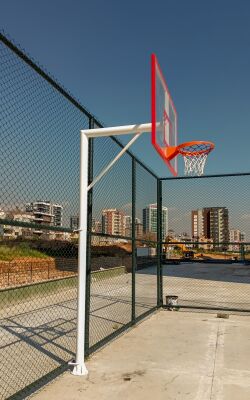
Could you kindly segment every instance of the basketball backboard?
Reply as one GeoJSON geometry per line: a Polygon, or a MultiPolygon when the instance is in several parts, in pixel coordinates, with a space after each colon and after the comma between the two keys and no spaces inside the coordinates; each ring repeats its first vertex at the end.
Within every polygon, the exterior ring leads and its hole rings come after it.
{"type": "Polygon", "coordinates": [[[172,99],[164,77],[155,54],[151,54],[151,113],[152,135],[152,143],[161,157],[168,166],[172,174],[176,176],[178,172],[177,157],[176,158],[177,138],[177,113],[172,99]]]}

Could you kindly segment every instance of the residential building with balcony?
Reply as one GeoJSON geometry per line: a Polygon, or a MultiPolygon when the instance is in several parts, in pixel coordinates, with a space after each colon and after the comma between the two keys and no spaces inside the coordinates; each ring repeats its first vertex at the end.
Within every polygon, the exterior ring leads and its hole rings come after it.
{"type": "Polygon", "coordinates": [[[103,209],[102,212],[102,232],[106,234],[113,235],[125,236],[125,216],[123,212],[115,208],[116,209],[103,209]]]}
{"type": "MultiPolygon", "coordinates": [[[[32,228],[19,226],[15,226],[15,224],[11,225],[2,225],[2,234],[3,238],[10,239],[14,239],[20,237],[24,238],[27,237],[29,238],[33,236],[32,228]]],[[[29,223],[34,222],[34,217],[28,213],[16,208],[16,209],[5,212],[0,214],[0,217],[9,220],[14,222],[12,223],[19,222],[24,222],[29,223]]]]}
{"type": "Polygon", "coordinates": [[[193,239],[198,241],[201,239],[205,242],[207,238],[209,242],[213,242],[213,249],[222,250],[228,250],[229,234],[229,213],[227,207],[207,207],[199,210],[193,210],[191,214],[192,235],[193,239]]]}
{"type": "Polygon", "coordinates": [[[245,232],[243,232],[238,229],[230,229],[229,234],[229,239],[230,243],[229,250],[232,251],[240,251],[241,243],[244,243],[245,239],[245,232]]]}
{"type": "Polygon", "coordinates": [[[46,236],[51,236],[56,237],[56,233],[52,233],[53,231],[46,230],[42,230],[42,226],[51,226],[58,227],[62,226],[62,213],[63,207],[59,204],[54,204],[49,201],[35,201],[37,202],[26,203],[26,212],[33,216],[33,222],[36,224],[41,226],[41,229],[37,228],[33,231],[34,235],[41,236],[41,235],[46,236]]]}

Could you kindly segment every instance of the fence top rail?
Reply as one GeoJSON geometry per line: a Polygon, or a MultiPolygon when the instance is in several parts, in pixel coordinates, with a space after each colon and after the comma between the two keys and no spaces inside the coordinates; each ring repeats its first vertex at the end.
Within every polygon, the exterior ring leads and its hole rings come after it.
{"type": "Polygon", "coordinates": [[[201,176],[188,176],[170,177],[166,177],[158,178],[162,181],[171,180],[177,180],[196,179],[202,179],[211,178],[228,177],[245,176],[249,176],[250,174],[250,172],[239,172],[237,173],[218,174],[203,175],[201,176]]]}
{"type": "Polygon", "coordinates": [[[212,242],[206,241],[208,242],[186,241],[162,241],[161,244],[172,245],[178,245],[182,244],[187,246],[190,245],[211,245],[209,246],[218,245],[233,245],[237,246],[244,245],[250,245],[250,242],[229,242],[231,241],[223,242],[212,242]]]}

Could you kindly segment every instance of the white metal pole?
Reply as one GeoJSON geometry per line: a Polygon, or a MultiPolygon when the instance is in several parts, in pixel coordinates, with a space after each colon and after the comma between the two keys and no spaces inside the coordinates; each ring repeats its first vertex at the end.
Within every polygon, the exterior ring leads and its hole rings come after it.
{"type": "Polygon", "coordinates": [[[78,300],[77,323],[77,347],[75,363],[70,363],[74,365],[73,374],[76,375],[87,375],[88,371],[85,365],[84,359],[85,353],[85,303],[86,281],[86,265],[87,243],[87,206],[88,192],[87,188],[88,184],[88,139],[85,134],[81,133],[80,144],[80,204],[79,227],[79,238],[78,261],[78,300]]]}
{"type": "Polygon", "coordinates": [[[79,226],[79,238],[78,261],[78,284],[77,317],[77,343],[76,358],[75,362],[71,362],[68,364],[75,366],[72,373],[75,375],[87,375],[88,371],[85,365],[84,359],[85,353],[85,315],[86,311],[85,307],[86,299],[86,266],[87,244],[87,215],[88,191],[114,164],[134,142],[139,137],[142,132],[149,132],[151,128],[151,124],[142,124],[138,125],[133,125],[117,127],[86,130],[81,130],[80,141],[80,203],[79,226]],[[96,137],[127,134],[135,134],[135,136],[114,159],[101,173],[92,184],[88,188],[88,138],[96,136],[96,137]]]}
{"type": "MultiPolygon", "coordinates": [[[[104,128],[99,128],[84,130],[80,131],[83,133],[89,138],[94,137],[102,137],[122,135],[129,134],[135,134],[140,133],[151,132],[152,127],[152,123],[146,123],[144,124],[136,124],[132,125],[120,126],[104,128]]],[[[158,126],[162,125],[159,123],[157,123],[158,126]]]]}

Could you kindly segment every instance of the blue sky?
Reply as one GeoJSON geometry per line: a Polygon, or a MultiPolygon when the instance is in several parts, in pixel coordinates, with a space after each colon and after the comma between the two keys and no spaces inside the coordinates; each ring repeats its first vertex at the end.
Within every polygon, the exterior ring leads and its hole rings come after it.
{"type": "MultiPolygon", "coordinates": [[[[1,5],[0,26],[15,42],[28,53],[107,126],[150,122],[150,56],[152,52],[156,53],[177,109],[179,126],[179,142],[194,140],[212,140],[216,147],[208,158],[206,174],[250,171],[249,142],[250,45],[250,2],[246,0],[177,1],[159,0],[153,3],[145,1],[92,0],[88,2],[59,0],[38,2],[28,0],[16,1],[10,0],[1,5]]],[[[179,183],[172,187],[164,186],[164,204],[170,208],[170,216],[177,231],[190,230],[190,210],[205,206],[228,206],[232,220],[231,227],[245,229],[249,240],[248,223],[250,216],[248,201],[250,195],[247,178],[223,182],[206,181],[205,196],[201,196],[202,184],[195,186],[179,183]]],[[[63,169],[64,157],[60,159],[61,166],[56,177],[59,186],[48,187],[47,180],[36,183],[29,176],[29,184],[20,181],[14,202],[23,194],[23,201],[48,192],[59,202],[72,204],[69,192],[77,196],[78,180],[72,178],[78,169],[78,158],[73,156],[77,151],[78,139],[73,142],[70,150],[71,168],[63,169]],[[61,190],[67,177],[69,184],[67,195],[61,190]]],[[[149,134],[145,134],[133,147],[133,152],[160,176],[171,176],[167,168],[151,146],[149,134]]],[[[128,171],[124,168],[117,166],[107,179],[113,186],[113,177],[119,175],[126,197],[117,198],[116,206],[121,208],[130,203],[128,171]]],[[[149,190],[153,197],[148,202],[155,202],[153,184],[147,181],[147,188],[142,174],[140,185],[141,201],[139,213],[145,205],[143,191],[149,190]]],[[[58,130],[64,131],[65,141],[60,144],[62,149],[68,149],[67,135],[74,126],[63,118],[58,124],[58,130]]],[[[113,198],[108,202],[104,180],[96,189],[107,201],[107,206],[113,206],[113,198]]],[[[57,166],[52,145],[57,137],[51,137],[51,146],[45,150],[57,166]]],[[[27,172],[30,162],[39,167],[31,146],[31,154],[27,160],[27,172]]],[[[74,129],[78,132],[82,122],[81,117],[76,114],[74,129]]],[[[115,156],[115,149],[110,150],[110,154],[103,157],[103,163],[115,156]]],[[[38,149],[45,146],[42,136],[36,138],[38,149]]],[[[46,174],[53,173],[54,164],[45,165],[46,174]]],[[[18,153],[23,142],[21,135],[14,150],[18,153]]],[[[16,163],[12,179],[19,177],[15,170],[23,166],[16,163]]],[[[32,132],[27,124],[26,135],[32,139],[32,132]]],[[[76,201],[70,212],[77,212],[78,205],[76,201]]],[[[179,170],[181,176],[183,167],[180,161],[179,170]]],[[[47,115],[51,111],[48,103],[47,115]]],[[[46,125],[42,134],[46,134],[46,125]]],[[[9,187],[10,195],[14,191],[9,187]]]]}
{"type": "MultiPolygon", "coordinates": [[[[217,147],[208,159],[206,173],[249,171],[249,104],[250,82],[250,2],[246,0],[177,1],[159,0],[154,2],[142,1],[93,0],[88,2],[59,0],[38,2],[30,0],[16,1],[10,0],[1,5],[0,25],[3,29],[66,87],[77,98],[107,126],[135,123],[150,122],[150,53],[156,53],[166,78],[178,112],[179,124],[179,142],[191,140],[213,140],[217,147]]],[[[151,148],[148,134],[144,136],[134,147],[134,152],[161,176],[170,176],[164,164],[151,148]]],[[[183,167],[180,163],[180,172],[183,167]]]]}

